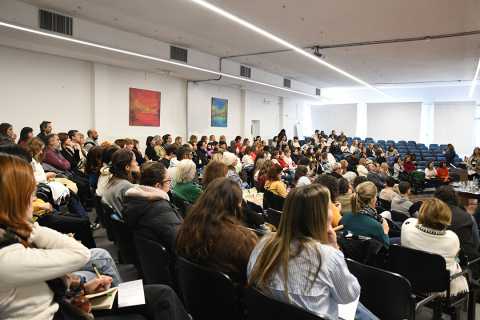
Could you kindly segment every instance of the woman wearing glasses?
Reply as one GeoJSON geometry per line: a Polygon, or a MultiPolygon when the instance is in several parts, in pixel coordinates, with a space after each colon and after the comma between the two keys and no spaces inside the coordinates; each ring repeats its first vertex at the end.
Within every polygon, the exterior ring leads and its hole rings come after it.
{"type": "Polygon", "coordinates": [[[126,224],[133,228],[135,234],[141,237],[160,243],[171,253],[174,239],[183,220],[179,211],[169,200],[168,192],[171,180],[167,170],[163,164],[158,162],[148,162],[141,167],[139,185],[132,188],[127,191],[124,198],[124,204],[123,217],[126,224]]]}

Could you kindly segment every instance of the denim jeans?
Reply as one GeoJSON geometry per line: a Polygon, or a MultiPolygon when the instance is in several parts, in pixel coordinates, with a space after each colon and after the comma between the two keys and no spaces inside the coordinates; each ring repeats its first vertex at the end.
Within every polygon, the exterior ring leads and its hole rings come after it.
{"type": "Polygon", "coordinates": [[[341,161],[342,157],[341,155],[337,154],[333,154],[333,155],[337,162],[341,161]]]}
{"type": "Polygon", "coordinates": [[[120,276],[114,261],[110,255],[106,250],[99,248],[90,249],[91,257],[87,264],[72,273],[80,277],[81,276],[85,277],[85,281],[87,282],[97,278],[96,274],[91,264],[95,264],[100,274],[112,277],[112,281],[111,286],[116,288],[120,282],[121,284],[123,281],[120,276]]]}
{"type": "Polygon", "coordinates": [[[90,217],[88,215],[80,202],[77,197],[73,196],[71,196],[69,201],[67,205],[68,208],[70,213],[74,213],[79,215],[80,217],[89,221],[90,221],[90,217]]]}
{"type": "Polygon", "coordinates": [[[354,320],[381,320],[378,318],[374,315],[366,308],[359,302],[357,308],[354,320]]]}

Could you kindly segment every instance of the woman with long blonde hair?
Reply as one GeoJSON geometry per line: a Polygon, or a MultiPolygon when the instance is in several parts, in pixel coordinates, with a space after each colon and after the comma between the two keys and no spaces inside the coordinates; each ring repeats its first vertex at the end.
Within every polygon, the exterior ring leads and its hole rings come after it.
{"type": "MultiPolygon", "coordinates": [[[[292,189],[286,198],[279,226],[277,232],[263,237],[251,254],[247,269],[248,284],[256,287],[276,299],[286,301],[292,304],[327,316],[332,319],[338,319],[338,304],[345,304],[353,301],[360,295],[360,286],[356,278],[348,271],[343,254],[338,248],[336,240],[336,235],[331,226],[332,214],[328,189],[320,185],[309,185],[292,189]]],[[[360,303],[359,309],[368,312],[360,303]]],[[[376,319],[373,315],[369,319],[376,319]]]]}

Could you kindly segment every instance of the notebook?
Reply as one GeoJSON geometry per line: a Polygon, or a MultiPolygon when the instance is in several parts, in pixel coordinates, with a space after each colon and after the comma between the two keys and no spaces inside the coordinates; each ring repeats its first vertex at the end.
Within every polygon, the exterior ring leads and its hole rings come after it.
{"type": "Polygon", "coordinates": [[[107,310],[112,308],[118,288],[114,287],[115,288],[110,288],[109,290],[99,293],[87,295],[85,297],[90,300],[91,306],[91,310],[107,310]]]}

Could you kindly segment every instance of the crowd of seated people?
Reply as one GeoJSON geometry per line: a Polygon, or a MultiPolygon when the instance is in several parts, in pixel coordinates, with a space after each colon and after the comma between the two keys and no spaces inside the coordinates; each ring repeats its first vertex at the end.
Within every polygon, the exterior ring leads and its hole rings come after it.
{"type": "MultiPolygon", "coordinates": [[[[0,125],[1,137],[0,152],[8,154],[26,151],[26,162],[31,163],[33,180],[54,189],[58,183],[66,196],[64,203],[69,211],[53,215],[56,209],[44,201],[33,200],[32,212],[36,212],[43,225],[64,234],[72,234],[92,251],[96,247],[91,231],[100,227],[87,215],[93,194],[101,197],[138,236],[163,244],[170,255],[178,254],[189,261],[225,272],[230,276],[239,295],[247,285],[254,285],[274,297],[335,318],[338,304],[355,300],[359,293],[359,285],[346,267],[332,227],[342,226],[344,231],[374,239],[387,248],[402,241],[399,232],[389,237],[391,227],[410,235],[413,225],[431,228],[432,208],[450,208],[451,224],[433,225],[435,230],[451,230],[445,243],[450,251],[460,244],[469,257],[479,256],[478,223],[459,207],[453,189],[447,186],[452,179],[448,169],[450,158],[440,164],[438,170],[429,162],[424,176],[436,186],[435,202],[411,202],[409,198],[411,187],[409,174],[417,170],[418,162],[414,155],[400,156],[393,146],[385,148],[355,141],[350,146],[343,131],[338,136],[334,130],[328,136],[318,130],[304,143],[296,137],[289,141],[283,129],[270,146],[258,136],[252,144],[249,138],[238,136],[227,146],[225,135],[217,142],[214,135],[198,137],[193,134],[184,145],[182,137],[151,135],[142,154],[138,140],[127,138],[99,143],[97,130],[89,129],[85,140],[77,130],[54,134],[50,122],[44,121],[40,126],[41,132],[35,137],[31,128],[24,128],[15,147],[16,135],[8,124],[0,125]],[[286,283],[309,283],[310,275],[282,277],[277,286],[265,285],[276,278],[290,262],[292,271],[300,261],[290,261],[264,254],[265,250],[278,250],[281,244],[297,252],[297,256],[316,254],[318,259],[310,260],[309,274],[319,279],[311,290],[329,287],[330,295],[314,296],[315,303],[306,301],[314,297],[291,288],[285,289],[286,283]],[[278,230],[268,223],[268,217],[252,210],[242,196],[242,191],[254,186],[286,198],[278,230]],[[407,215],[408,227],[404,231],[402,222],[394,221],[389,211],[379,211],[379,199],[390,202],[391,210],[407,215]],[[174,196],[193,205],[186,217],[174,203],[174,196]],[[257,235],[245,227],[257,230],[257,234],[267,235],[259,242],[257,235]],[[335,275],[325,273],[323,265],[336,265],[328,271],[335,275]],[[338,276],[339,282],[321,281],[338,276]],[[332,298],[332,293],[338,290],[343,293],[332,298]],[[271,265],[266,258],[277,261],[271,265]]],[[[356,319],[376,319],[360,303],[356,319]]],[[[475,171],[480,152],[477,148],[468,161],[471,169],[475,171]]],[[[82,269],[79,260],[76,266],[68,265],[57,276],[82,269]]],[[[110,284],[118,275],[105,273],[104,284],[110,284]]],[[[478,278],[478,264],[470,266],[473,279],[478,278]]],[[[145,291],[146,295],[166,289],[162,287],[153,287],[145,291]]],[[[458,281],[459,294],[468,289],[462,281],[458,281]]],[[[176,311],[179,320],[185,311],[179,307],[176,311]]],[[[173,292],[170,302],[178,299],[173,292]]],[[[94,290],[100,291],[98,283],[94,290]]]]}

